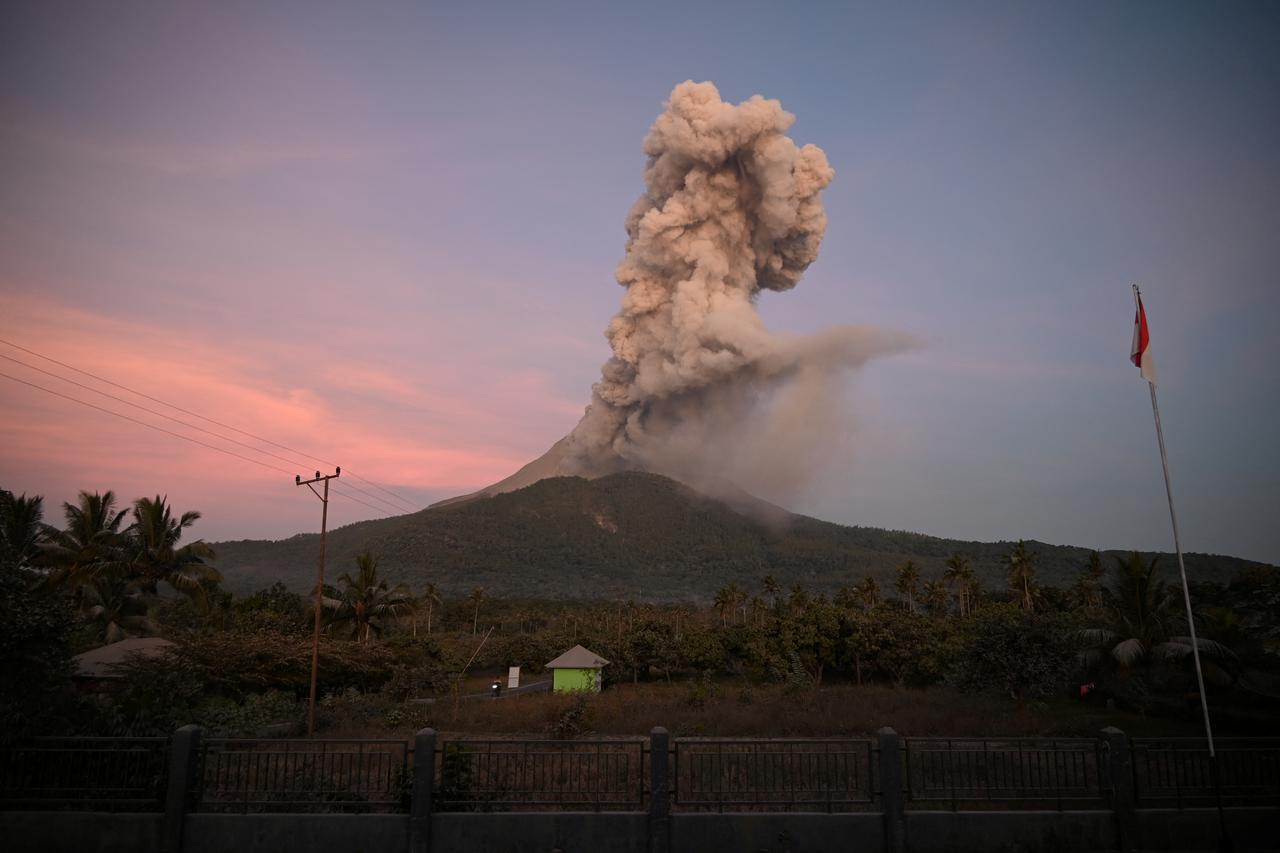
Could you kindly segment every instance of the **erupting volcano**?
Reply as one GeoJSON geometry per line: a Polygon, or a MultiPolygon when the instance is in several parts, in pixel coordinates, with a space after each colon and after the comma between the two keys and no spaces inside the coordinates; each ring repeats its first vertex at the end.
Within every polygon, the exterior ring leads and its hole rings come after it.
{"type": "Polygon", "coordinates": [[[575,475],[592,478],[631,468],[661,473],[713,494],[732,484],[778,492],[803,481],[824,456],[825,437],[839,429],[837,376],[875,357],[909,348],[913,339],[901,333],[858,326],[839,326],[805,337],[767,331],[755,307],[761,290],[790,291],[817,257],[828,221],[819,194],[835,177],[823,151],[812,144],[798,147],[785,133],[795,119],[776,101],[754,96],[737,105],[724,102],[714,84],[688,81],[676,86],[645,140],[645,190],[626,216],[627,245],[615,279],[626,289],[621,308],[605,331],[614,354],[603,366],[581,422],[545,454],[510,477],[467,497],[509,492],[550,476],[575,475]]]}

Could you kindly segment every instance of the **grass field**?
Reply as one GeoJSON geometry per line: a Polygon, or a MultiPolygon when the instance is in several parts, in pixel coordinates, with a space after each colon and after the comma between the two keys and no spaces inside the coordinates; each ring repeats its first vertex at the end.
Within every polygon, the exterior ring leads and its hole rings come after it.
{"type": "MultiPolygon", "coordinates": [[[[431,704],[407,703],[379,720],[337,721],[323,732],[328,737],[406,736],[427,725],[444,733],[542,736],[643,735],[659,724],[676,736],[810,737],[869,735],[887,724],[906,736],[1094,736],[1102,727],[1114,725],[1135,736],[1196,736],[1201,732],[1196,718],[1145,717],[1081,702],[1061,700],[1019,708],[1013,701],[998,696],[962,693],[939,687],[922,690],[876,686],[833,685],[811,690],[790,690],[784,685],[723,681],[710,683],[692,682],[618,684],[597,695],[576,696],[547,693],[496,700],[486,698],[455,702],[446,694],[431,704]]],[[[484,673],[469,678],[463,692],[484,690],[498,673],[484,673]]]]}

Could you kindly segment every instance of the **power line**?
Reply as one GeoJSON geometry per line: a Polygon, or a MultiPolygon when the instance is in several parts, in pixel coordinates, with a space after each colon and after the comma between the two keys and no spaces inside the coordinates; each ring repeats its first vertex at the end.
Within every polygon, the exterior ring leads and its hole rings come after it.
{"type": "MultiPolygon", "coordinates": [[[[248,457],[230,450],[199,440],[97,405],[29,381],[0,372],[0,377],[5,378],[61,398],[166,434],[283,474],[296,473],[272,464],[248,457]]],[[[365,506],[382,515],[386,515],[386,510],[335,489],[335,494],[365,506]]]]}
{"type": "MultiPolygon", "coordinates": [[[[112,386],[232,431],[273,446],[331,466],[335,463],[230,425],[137,390],[53,358],[10,341],[0,338],[0,343],[14,348],[112,386]]],[[[417,511],[423,508],[414,502],[386,488],[375,482],[362,477],[349,470],[348,475],[365,483],[376,489],[393,497],[417,511]]]]}
{"type": "MultiPolygon", "coordinates": [[[[0,352],[0,357],[29,369],[43,374],[156,416],[247,449],[253,452],[279,460],[305,470],[307,465],[210,430],[108,393],[4,354],[0,352]]],[[[386,500],[355,486],[350,487],[389,508],[391,512],[400,513],[403,509],[386,500]]]]}

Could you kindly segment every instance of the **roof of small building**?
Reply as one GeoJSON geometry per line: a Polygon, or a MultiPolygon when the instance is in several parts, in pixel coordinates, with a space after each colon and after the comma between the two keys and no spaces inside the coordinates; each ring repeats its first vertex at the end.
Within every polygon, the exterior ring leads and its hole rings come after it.
{"type": "Polygon", "coordinates": [[[606,659],[580,645],[576,645],[544,666],[550,669],[597,669],[609,663],[606,659]]]}
{"type": "Polygon", "coordinates": [[[175,645],[171,642],[159,637],[146,637],[125,639],[75,656],[78,677],[89,678],[111,678],[120,677],[113,667],[125,662],[126,658],[134,654],[146,657],[156,657],[175,645]]]}

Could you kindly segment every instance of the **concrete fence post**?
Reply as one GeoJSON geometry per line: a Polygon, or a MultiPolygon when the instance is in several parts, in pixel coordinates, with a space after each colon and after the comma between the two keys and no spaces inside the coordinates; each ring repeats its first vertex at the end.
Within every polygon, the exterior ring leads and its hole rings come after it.
{"type": "Polygon", "coordinates": [[[428,853],[431,848],[431,840],[436,739],[436,731],[432,728],[423,728],[415,734],[409,842],[410,853],[428,853]]]}
{"type": "Polygon", "coordinates": [[[651,730],[650,741],[650,795],[648,829],[649,853],[666,853],[670,848],[670,809],[669,734],[664,727],[656,727],[651,730]]]}
{"type": "Polygon", "coordinates": [[[1103,757],[1109,792],[1108,803],[1114,815],[1118,849],[1122,851],[1134,850],[1137,845],[1136,794],[1134,784],[1132,747],[1129,737],[1121,730],[1115,727],[1106,727],[1099,732],[1103,742],[1103,757]]]}
{"type": "Polygon", "coordinates": [[[202,728],[195,725],[186,725],[176,730],[171,741],[164,819],[162,826],[162,850],[166,853],[181,853],[183,845],[183,835],[185,820],[191,800],[190,794],[198,766],[202,728]]]}
{"type": "Polygon", "coordinates": [[[883,812],[884,846],[885,853],[902,853],[905,849],[905,805],[903,777],[903,756],[900,737],[895,730],[889,727],[884,727],[878,730],[880,785],[883,812]]]}

